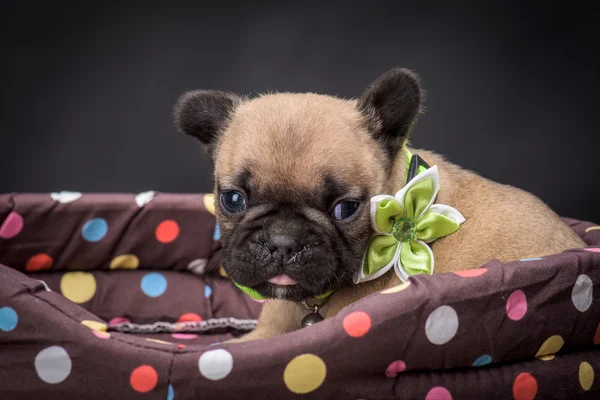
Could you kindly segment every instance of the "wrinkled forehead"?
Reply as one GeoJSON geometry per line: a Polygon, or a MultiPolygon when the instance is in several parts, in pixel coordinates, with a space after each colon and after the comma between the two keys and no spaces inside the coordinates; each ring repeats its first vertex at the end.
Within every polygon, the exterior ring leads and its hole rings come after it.
{"type": "Polygon", "coordinates": [[[379,167],[372,161],[378,151],[364,130],[363,122],[352,106],[343,101],[317,97],[309,98],[290,95],[252,102],[237,109],[232,121],[221,142],[216,162],[217,184],[221,187],[236,187],[247,185],[257,193],[265,194],[287,192],[291,196],[301,193],[331,191],[360,196],[374,175],[372,169],[379,167]]]}

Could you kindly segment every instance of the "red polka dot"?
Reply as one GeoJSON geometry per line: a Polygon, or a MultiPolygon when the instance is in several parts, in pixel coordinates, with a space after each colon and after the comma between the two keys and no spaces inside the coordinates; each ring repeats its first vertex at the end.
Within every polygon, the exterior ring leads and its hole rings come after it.
{"type": "Polygon", "coordinates": [[[148,365],[142,365],[142,366],[135,368],[131,374],[130,379],[130,383],[132,387],[135,391],[143,393],[148,392],[154,389],[158,381],[158,376],[156,370],[152,367],[148,365]]]}
{"type": "Polygon", "coordinates": [[[26,264],[25,269],[30,272],[43,270],[50,269],[53,264],[53,260],[48,254],[40,253],[33,256],[28,260],[26,264]]]}
{"type": "Polygon", "coordinates": [[[600,344],[600,324],[599,324],[596,331],[593,339],[593,343],[596,345],[600,344]]]}
{"type": "Polygon", "coordinates": [[[174,241],[178,237],[180,230],[179,225],[175,221],[171,220],[165,220],[158,225],[155,232],[156,237],[159,242],[164,243],[169,243],[174,241]]]}
{"type": "Polygon", "coordinates": [[[458,275],[458,276],[466,278],[470,278],[480,276],[486,273],[488,269],[484,268],[479,268],[475,269],[462,271],[454,271],[454,274],[458,275]]]}
{"type": "Polygon", "coordinates": [[[349,314],[344,318],[343,322],[343,326],[345,330],[350,336],[355,337],[360,337],[366,334],[369,330],[371,326],[371,320],[368,314],[362,311],[357,311],[349,314]]]}
{"type": "Polygon", "coordinates": [[[198,314],[192,313],[188,313],[181,315],[178,320],[178,322],[199,322],[203,320],[198,314]]]}
{"type": "Polygon", "coordinates": [[[537,383],[535,379],[531,374],[527,373],[520,373],[516,378],[513,385],[513,394],[515,400],[533,400],[537,393],[537,383]]]}
{"type": "Polygon", "coordinates": [[[177,347],[178,349],[182,349],[186,347],[186,346],[182,344],[178,344],[177,347]]]}

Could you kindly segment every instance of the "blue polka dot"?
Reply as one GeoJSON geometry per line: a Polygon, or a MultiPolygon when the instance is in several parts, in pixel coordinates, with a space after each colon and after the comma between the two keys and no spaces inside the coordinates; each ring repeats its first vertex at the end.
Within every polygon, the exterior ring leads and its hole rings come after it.
{"type": "Polygon", "coordinates": [[[220,240],[221,235],[219,226],[220,225],[216,224],[213,236],[213,240],[215,241],[220,240]]]}
{"type": "Polygon", "coordinates": [[[542,260],[542,258],[538,258],[540,257],[536,258],[528,258],[520,259],[519,261],[525,262],[529,261],[542,260]]]}
{"type": "Polygon", "coordinates": [[[105,219],[101,218],[96,218],[90,220],[85,223],[82,229],[82,235],[84,239],[90,242],[96,242],[104,238],[107,233],[108,229],[108,225],[105,219]]]}
{"type": "Polygon", "coordinates": [[[472,366],[477,367],[486,365],[491,363],[492,362],[492,358],[490,355],[486,354],[483,355],[476,359],[472,366]]]}
{"type": "Polygon", "coordinates": [[[209,298],[211,296],[212,292],[212,290],[210,286],[206,285],[204,290],[204,294],[205,298],[209,298]]]}
{"type": "Polygon", "coordinates": [[[158,297],[162,295],[166,291],[167,287],[167,281],[165,277],[160,273],[155,272],[151,272],[143,276],[141,283],[141,288],[144,293],[145,294],[150,297],[158,297]]]}
{"type": "Polygon", "coordinates": [[[208,346],[213,346],[221,344],[221,342],[215,342],[213,343],[212,343],[208,346]]]}
{"type": "Polygon", "coordinates": [[[17,325],[18,321],[18,316],[16,312],[13,308],[9,307],[2,307],[0,310],[0,330],[6,332],[14,330],[17,325]]]}
{"type": "Polygon", "coordinates": [[[174,390],[171,384],[170,386],[169,384],[168,389],[167,400],[174,400],[174,390]]]}

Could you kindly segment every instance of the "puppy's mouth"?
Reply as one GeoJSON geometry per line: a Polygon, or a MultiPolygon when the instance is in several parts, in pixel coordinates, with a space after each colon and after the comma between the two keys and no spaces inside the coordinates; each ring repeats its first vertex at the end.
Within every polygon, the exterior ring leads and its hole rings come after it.
{"type": "Polygon", "coordinates": [[[298,282],[292,278],[287,275],[283,274],[280,274],[268,280],[268,282],[273,284],[276,285],[283,286],[287,286],[296,285],[298,282]]]}

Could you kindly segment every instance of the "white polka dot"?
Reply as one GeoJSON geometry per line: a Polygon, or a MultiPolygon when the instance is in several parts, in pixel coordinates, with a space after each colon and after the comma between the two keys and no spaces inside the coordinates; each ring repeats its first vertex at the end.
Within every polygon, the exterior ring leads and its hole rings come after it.
{"type": "Polygon", "coordinates": [[[36,371],[40,379],[49,384],[56,384],[65,380],[71,374],[72,363],[68,354],[64,348],[59,346],[51,346],[39,352],[36,357],[34,363],[36,371]]]}
{"type": "Polygon", "coordinates": [[[155,192],[153,191],[148,191],[137,194],[135,197],[135,201],[138,206],[138,207],[142,207],[147,204],[154,198],[155,192]]]}
{"type": "Polygon", "coordinates": [[[201,374],[206,378],[212,380],[219,380],[225,378],[231,371],[233,367],[233,357],[229,352],[223,349],[217,349],[208,351],[202,354],[199,359],[199,369],[201,374]]]}
{"type": "Polygon", "coordinates": [[[192,261],[188,264],[187,269],[192,272],[199,275],[203,275],[205,273],[205,269],[207,264],[207,259],[200,258],[192,261]]]}
{"type": "Polygon", "coordinates": [[[593,282],[587,275],[583,274],[579,275],[572,290],[571,298],[573,303],[575,307],[578,311],[583,312],[587,311],[590,307],[592,303],[593,297],[593,282]]]}
{"type": "Polygon", "coordinates": [[[425,326],[426,335],[429,341],[434,344],[441,345],[447,343],[456,335],[459,324],[457,313],[452,307],[446,305],[436,308],[428,317],[425,326]]]}
{"type": "Polygon", "coordinates": [[[42,283],[46,291],[50,292],[51,290],[48,285],[47,285],[45,281],[41,280],[37,280],[42,283]]]}
{"type": "Polygon", "coordinates": [[[78,192],[68,191],[63,191],[59,192],[54,192],[50,194],[51,198],[56,201],[64,204],[73,202],[77,200],[82,197],[82,193],[78,192]]]}

